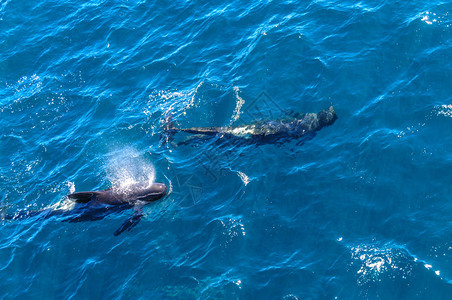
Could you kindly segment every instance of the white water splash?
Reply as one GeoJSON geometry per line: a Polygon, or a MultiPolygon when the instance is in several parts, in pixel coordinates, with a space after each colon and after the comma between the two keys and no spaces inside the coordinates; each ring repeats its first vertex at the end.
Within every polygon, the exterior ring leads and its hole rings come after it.
{"type": "Polygon", "coordinates": [[[150,102],[144,110],[144,112],[147,116],[151,116],[153,111],[155,110],[155,105],[157,104],[160,111],[164,112],[164,114],[176,114],[181,113],[184,115],[186,114],[186,110],[190,108],[195,106],[195,100],[198,89],[204,84],[201,82],[194,88],[185,90],[175,91],[169,91],[165,90],[155,91],[149,95],[150,102]]]}
{"type": "Polygon", "coordinates": [[[232,123],[238,120],[242,112],[241,113],[241,109],[243,105],[245,102],[245,100],[239,96],[239,88],[236,86],[233,88],[235,96],[237,100],[236,102],[236,106],[233,113],[232,120],[231,124],[232,123]]]}
{"type": "Polygon", "coordinates": [[[452,104],[444,104],[446,105],[435,106],[435,108],[434,110],[436,115],[439,116],[452,117],[452,104]]]}
{"type": "Polygon", "coordinates": [[[116,189],[123,191],[128,191],[133,184],[140,183],[147,183],[150,185],[155,181],[155,168],[151,163],[142,158],[136,149],[126,147],[112,152],[110,160],[106,167],[107,176],[112,186],[116,189]]]}
{"type": "Polygon", "coordinates": [[[356,272],[357,276],[357,285],[365,285],[371,282],[379,282],[385,277],[385,273],[390,272],[403,279],[407,279],[412,273],[413,264],[407,263],[409,261],[414,261],[406,252],[401,249],[383,246],[382,248],[375,245],[365,245],[365,244],[351,248],[352,260],[351,265],[359,268],[356,272]]]}
{"type": "Polygon", "coordinates": [[[244,173],[240,171],[237,171],[237,173],[244,184],[245,186],[250,182],[250,178],[244,173]]]}
{"type": "Polygon", "coordinates": [[[75,191],[75,183],[73,182],[68,182],[67,184],[69,188],[69,194],[74,193],[75,191]]]}
{"type": "Polygon", "coordinates": [[[220,222],[224,229],[223,233],[226,237],[226,243],[229,243],[234,239],[240,236],[244,236],[246,235],[246,231],[241,219],[230,216],[225,216],[217,220],[220,222]]]}
{"type": "Polygon", "coordinates": [[[425,22],[426,24],[430,25],[437,22],[437,20],[436,13],[432,13],[428,11],[422,15],[422,17],[421,21],[425,22]]]}

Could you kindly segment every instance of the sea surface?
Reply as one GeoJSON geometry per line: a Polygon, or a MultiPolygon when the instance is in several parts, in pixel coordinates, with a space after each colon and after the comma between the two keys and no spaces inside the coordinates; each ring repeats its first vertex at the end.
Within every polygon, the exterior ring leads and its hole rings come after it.
{"type": "Polygon", "coordinates": [[[448,1],[178,1],[73,1],[52,0],[42,1],[0,0],[0,214],[67,205],[66,194],[154,180],[168,184],[168,196],[144,207],[144,218],[136,227],[116,237],[112,233],[134,212],[124,211],[93,222],[68,223],[56,217],[48,219],[33,218],[0,222],[0,299],[452,299],[452,2],[448,1]],[[218,136],[205,140],[186,140],[190,135],[179,133],[167,144],[160,138],[169,115],[178,127],[207,126],[231,126],[294,116],[294,112],[317,112],[332,105],[339,116],[334,124],[319,131],[313,138],[260,145],[242,144],[218,136]]]}

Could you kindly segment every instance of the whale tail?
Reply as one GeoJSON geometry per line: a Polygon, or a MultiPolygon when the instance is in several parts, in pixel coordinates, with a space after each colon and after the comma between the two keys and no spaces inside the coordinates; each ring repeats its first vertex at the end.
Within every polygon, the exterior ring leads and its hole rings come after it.
{"type": "Polygon", "coordinates": [[[163,122],[163,128],[160,139],[160,145],[164,145],[173,141],[173,138],[174,134],[179,130],[175,127],[174,127],[172,119],[173,119],[173,115],[172,114],[168,114],[165,118],[163,122]]]}

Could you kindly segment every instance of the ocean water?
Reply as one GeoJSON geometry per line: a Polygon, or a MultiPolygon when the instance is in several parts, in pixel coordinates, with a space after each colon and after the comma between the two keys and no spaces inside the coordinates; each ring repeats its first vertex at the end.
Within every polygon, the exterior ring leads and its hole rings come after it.
{"type": "MultiPolygon", "coordinates": [[[[64,205],[65,195],[74,191],[102,189],[129,182],[152,180],[167,183],[170,193],[159,201],[145,207],[143,220],[132,230],[115,237],[114,232],[132,212],[126,211],[94,222],[66,223],[56,218],[3,221],[0,226],[0,299],[452,299],[452,75],[452,2],[442,1],[222,1],[38,1],[0,0],[0,190],[1,214],[64,205]],[[317,112],[333,104],[339,119],[310,140],[261,145],[241,145],[218,137],[176,145],[159,142],[166,115],[171,115],[178,126],[227,126],[290,116],[292,112],[317,112]]],[[[178,133],[175,143],[189,137],[178,133]]]]}

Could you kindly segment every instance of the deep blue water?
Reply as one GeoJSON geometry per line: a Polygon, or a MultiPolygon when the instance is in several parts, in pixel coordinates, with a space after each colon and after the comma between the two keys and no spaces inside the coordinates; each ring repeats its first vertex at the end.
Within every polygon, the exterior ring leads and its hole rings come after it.
{"type": "Polygon", "coordinates": [[[132,230],[116,237],[112,234],[132,212],[111,215],[97,222],[69,223],[54,219],[2,222],[0,234],[0,299],[309,299],[452,299],[452,75],[452,1],[268,1],[256,2],[232,0],[223,3],[198,1],[38,1],[0,0],[0,189],[2,213],[64,205],[65,195],[74,191],[101,189],[133,181],[154,180],[167,183],[171,193],[162,200],[145,207],[145,218],[132,230]],[[340,119],[301,145],[298,141],[254,146],[213,139],[179,146],[159,143],[164,120],[171,113],[179,126],[227,126],[287,116],[288,112],[317,112],[333,104],[340,119]]]}

